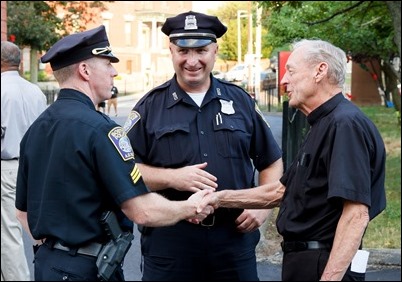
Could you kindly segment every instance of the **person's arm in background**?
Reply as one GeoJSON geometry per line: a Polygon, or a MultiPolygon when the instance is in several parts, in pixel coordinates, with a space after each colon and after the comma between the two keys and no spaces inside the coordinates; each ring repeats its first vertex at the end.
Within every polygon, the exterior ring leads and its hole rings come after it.
{"type": "Polygon", "coordinates": [[[16,216],[18,220],[21,224],[26,233],[30,236],[33,241],[33,245],[41,245],[43,242],[45,238],[38,240],[34,239],[30,231],[27,218],[27,212],[19,211],[21,210],[16,209],[16,216]]]}

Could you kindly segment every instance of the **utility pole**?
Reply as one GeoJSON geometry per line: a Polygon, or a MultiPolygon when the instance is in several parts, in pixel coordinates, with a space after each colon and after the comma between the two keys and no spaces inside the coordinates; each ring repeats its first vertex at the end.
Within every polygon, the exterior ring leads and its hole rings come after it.
{"type": "Polygon", "coordinates": [[[261,21],[262,11],[262,7],[258,7],[257,9],[256,24],[256,57],[255,78],[255,99],[258,103],[260,96],[260,90],[261,92],[260,85],[261,79],[260,75],[261,71],[261,56],[262,58],[261,51],[262,47],[261,46],[261,38],[262,30],[261,21]]]}
{"type": "Polygon", "coordinates": [[[247,59],[248,71],[248,91],[250,94],[254,92],[253,85],[253,80],[254,82],[253,75],[253,68],[254,58],[252,57],[253,47],[253,35],[252,10],[252,1],[248,1],[248,17],[249,15],[248,30],[249,28],[248,37],[247,59]]]}

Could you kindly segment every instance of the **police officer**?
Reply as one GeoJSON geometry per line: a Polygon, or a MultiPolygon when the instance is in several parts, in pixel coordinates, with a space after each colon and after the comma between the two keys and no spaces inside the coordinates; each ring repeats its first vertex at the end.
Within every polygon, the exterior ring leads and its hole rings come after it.
{"type": "MultiPolygon", "coordinates": [[[[161,30],[170,38],[170,47],[175,74],[172,79],[150,91],[136,104],[125,125],[136,156],[137,163],[149,188],[172,200],[183,200],[196,191],[212,188],[222,189],[240,189],[253,186],[254,174],[254,166],[259,172],[259,182],[264,183],[279,179],[283,170],[281,151],[273,136],[269,126],[251,96],[238,86],[214,78],[211,73],[218,54],[217,40],[228,30],[216,17],[190,11],[167,19],[161,30]]],[[[146,281],[169,280],[173,281],[212,280],[230,281],[247,280],[258,280],[256,265],[255,249],[260,237],[258,228],[268,216],[268,210],[217,209],[213,216],[209,216],[199,225],[193,225],[186,221],[182,221],[169,228],[141,228],[141,245],[144,264],[142,279],[146,281]]]]}
{"type": "MultiPolygon", "coordinates": [[[[185,201],[171,202],[154,193],[150,193],[143,181],[139,170],[135,163],[133,150],[123,129],[103,113],[96,111],[95,105],[109,97],[114,77],[118,74],[112,64],[120,61],[112,54],[104,26],[93,29],[65,37],[56,43],[42,58],[43,63],[50,63],[61,89],[57,99],[32,125],[23,138],[21,144],[16,201],[19,220],[29,225],[29,231],[35,239],[44,241],[35,254],[35,280],[59,281],[64,280],[96,281],[98,272],[96,264],[97,257],[108,238],[100,223],[100,219],[105,211],[114,211],[120,220],[123,231],[132,231],[132,222],[126,218],[141,224],[153,226],[170,225],[187,218],[201,220],[213,211],[208,205],[201,212],[196,212],[200,201],[207,191],[198,194],[185,201]]],[[[121,265],[110,280],[124,280],[121,265]]]]}

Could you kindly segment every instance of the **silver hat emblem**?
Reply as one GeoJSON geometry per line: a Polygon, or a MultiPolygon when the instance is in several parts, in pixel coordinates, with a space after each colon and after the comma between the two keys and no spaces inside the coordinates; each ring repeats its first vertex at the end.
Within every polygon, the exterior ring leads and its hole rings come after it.
{"type": "Polygon", "coordinates": [[[195,15],[190,15],[186,16],[184,29],[187,30],[191,30],[198,29],[197,22],[195,15]]]}

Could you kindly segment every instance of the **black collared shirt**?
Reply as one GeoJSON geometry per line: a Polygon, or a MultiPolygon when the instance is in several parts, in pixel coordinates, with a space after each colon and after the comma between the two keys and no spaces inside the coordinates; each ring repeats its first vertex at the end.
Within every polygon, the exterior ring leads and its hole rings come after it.
{"type": "Polygon", "coordinates": [[[29,226],[33,236],[37,239],[53,237],[60,239],[68,245],[75,246],[99,239],[103,233],[100,220],[102,213],[107,210],[120,210],[121,203],[134,197],[148,192],[134,161],[134,155],[129,141],[122,128],[108,117],[100,112],[96,111],[92,101],[84,94],[72,89],[61,89],[57,101],[47,108],[43,114],[35,121],[25,135],[21,143],[20,167],[18,175],[16,198],[16,206],[19,210],[27,211],[29,226]]]}
{"type": "MultiPolygon", "coordinates": [[[[125,126],[133,146],[137,161],[153,166],[169,168],[175,168],[207,162],[206,170],[218,178],[218,190],[229,189],[239,189],[252,186],[254,177],[253,164],[258,171],[264,169],[281,157],[282,153],[274,138],[269,126],[253,100],[243,89],[233,84],[220,81],[211,76],[211,85],[200,107],[178,85],[175,78],[146,94],[135,106],[133,112],[135,117],[125,126]]],[[[178,199],[188,199],[188,192],[180,192],[173,190],[166,194],[169,198],[178,199]]]]}
{"type": "Polygon", "coordinates": [[[383,141],[375,125],[353,104],[344,98],[341,92],[309,114],[307,118],[311,128],[296,158],[280,181],[286,186],[286,191],[280,207],[277,223],[278,232],[287,240],[298,240],[305,241],[309,240],[330,241],[334,239],[336,227],[342,212],[344,199],[365,204],[369,207],[370,220],[379,214],[385,207],[386,202],[384,185],[385,173],[385,162],[386,154],[383,141]]]}

